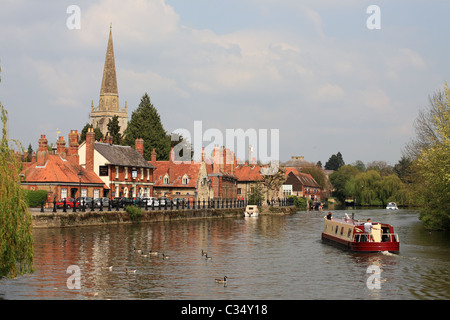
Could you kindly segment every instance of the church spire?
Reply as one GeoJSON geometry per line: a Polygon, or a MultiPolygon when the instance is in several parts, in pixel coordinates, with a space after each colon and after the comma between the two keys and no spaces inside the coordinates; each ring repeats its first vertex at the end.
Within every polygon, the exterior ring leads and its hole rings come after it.
{"type": "Polygon", "coordinates": [[[108,131],[107,124],[114,116],[118,116],[121,134],[127,127],[127,111],[126,102],[124,109],[119,107],[119,99],[116,75],[115,62],[112,35],[112,25],[110,25],[110,29],[108,42],[101,86],[100,92],[99,105],[95,109],[91,103],[91,112],[90,117],[91,123],[95,128],[99,128],[104,136],[108,131]]]}
{"type": "Polygon", "coordinates": [[[114,96],[118,96],[118,92],[116,74],[114,54],[113,46],[112,33],[112,25],[110,25],[110,30],[108,42],[106,55],[104,67],[103,76],[101,87],[100,96],[108,95],[109,96],[113,95],[114,96]]]}

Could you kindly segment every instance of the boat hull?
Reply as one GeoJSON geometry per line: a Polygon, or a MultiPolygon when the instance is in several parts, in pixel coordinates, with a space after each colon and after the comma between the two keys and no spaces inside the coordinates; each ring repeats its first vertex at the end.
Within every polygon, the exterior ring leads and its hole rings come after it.
{"type": "Polygon", "coordinates": [[[399,242],[354,242],[339,238],[326,233],[322,233],[322,242],[327,243],[343,249],[348,250],[355,252],[362,252],[366,253],[373,252],[379,252],[386,251],[394,253],[399,253],[399,242]]]}

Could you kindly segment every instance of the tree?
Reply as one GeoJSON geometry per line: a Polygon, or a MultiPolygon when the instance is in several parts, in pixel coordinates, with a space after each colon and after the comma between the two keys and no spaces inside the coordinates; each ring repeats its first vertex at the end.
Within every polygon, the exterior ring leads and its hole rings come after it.
{"type": "MultiPolygon", "coordinates": [[[[93,126],[94,125],[87,123],[86,124],[82,130],[80,136],[79,144],[80,142],[80,144],[86,140],[86,134],[89,128],[93,128],[93,126]]],[[[100,128],[94,128],[95,138],[96,141],[99,141],[103,139],[104,138],[100,128]]]]}
{"type": "Polygon", "coordinates": [[[412,183],[413,165],[413,161],[405,156],[402,156],[402,157],[394,167],[393,170],[396,175],[400,178],[402,182],[407,183],[412,183]]]}
{"type": "Polygon", "coordinates": [[[366,171],[366,167],[363,161],[359,160],[357,160],[351,165],[355,167],[360,171],[362,172],[366,171]]]}
{"type": "Polygon", "coordinates": [[[118,116],[116,115],[111,118],[113,119],[109,119],[107,126],[108,131],[112,139],[113,144],[117,144],[115,145],[121,144],[122,135],[120,134],[120,130],[121,128],[119,124],[118,116]]]}
{"type": "Polygon", "coordinates": [[[31,162],[32,160],[32,155],[33,151],[31,143],[30,143],[27,150],[27,158],[23,160],[25,160],[27,162],[31,162]]]}
{"type": "Polygon", "coordinates": [[[326,163],[325,165],[325,169],[328,170],[337,170],[344,165],[345,165],[342,155],[339,151],[336,155],[333,154],[326,163]]]}
{"type": "Polygon", "coordinates": [[[450,124],[450,89],[446,83],[444,90],[444,97],[438,95],[427,112],[420,112],[419,118],[422,125],[415,130],[418,131],[417,145],[421,149],[416,153],[415,168],[417,191],[417,196],[422,198],[425,205],[420,216],[426,228],[433,229],[450,229],[450,124]],[[426,142],[422,139],[426,133],[426,142]],[[427,123],[424,123],[423,119],[426,119],[427,123]]]}
{"type": "Polygon", "coordinates": [[[431,96],[429,96],[429,108],[419,111],[419,115],[415,120],[413,126],[416,134],[415,138],[407,144],[403,150],[403,155],[407,158],[414,160],[418,158],[422,150],[425,150],[432,146],[440,140],[437,134],[437,123],[444,123],[445,114],[445,110],[439,106],[448,106],[448,101],[446,101],[446,97],[448,94],[448,87],[446,85],[444,90],[438,90],[431,96]]]}
{"type": "Polygon", "coordinates": [[[265,172],[264,168],[261,169],[261,174],[263,179],[262,184],[266,187],[267,193],[267,200],[271,200],[274,196],[277,197],[277,193],[279,190],[281,186],[286,180],[286,171],[283,167],[278,167],[278,171],[276,173],[272,174],[264,174],[265,172]]]}
{"type": "Polygon", "coordinates": [[[1,120],[3,124],[2,137],[0,144],[0,278],[5,277],[12,277],[33,271],[33,247],[32,220],[25,197],[24,192],[20,184],[20,179],[21,163],[15,155],[14,151],[9,148],[9,143],[14,142],[19,149],[23,151],[23,146],[18,142],[7,139],[7,113],[0,101],[1,120]]]}
{"type": "Polygon", "coordinates": [[[350,165],[344,165],[330,175],[329,178],[332,184],[334,189],[333,194],[339,201],[343,202],[346,197],[355,196],[351,191],[351,187],[346,185],[348,180],[355,177],[360,172],[357,168],[350,165]]]}
{"type": "Polygon", "coordinates": [[[263,191],[263,186],[261,183],[257,183],[253,185],[252,184],[250,192],[248,194],[248,204],[251,205],[256,205],[260,203],[261,203],[264,198],[263,191]]]}
{"type": "Polygon", "coordinates": [[[135,141],[138,137],[144,139],[144,158],[147,160],[151,160],[151,154],[153,149],[155,149],[157,156],[157,160],[168,160],[171,146],[169,137],[164,129],[159,115],[156,109],[151,102],[149,96],[146,92],[141,99],[139,106],[133,113],[124,134],[123,144],[135,147],[135,141]]]}

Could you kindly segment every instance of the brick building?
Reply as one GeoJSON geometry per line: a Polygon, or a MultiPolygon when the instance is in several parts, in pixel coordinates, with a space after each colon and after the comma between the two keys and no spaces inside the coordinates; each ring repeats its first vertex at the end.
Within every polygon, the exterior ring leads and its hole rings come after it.
{"type": "Polygon", "coordinates": [[[78,134],[76,130],[72,130],[69,135],[69,147],[66,149],[66,143],[62,136],[57,140],[57,147],[55,151],[48,151],[48,142],[45,135],[40,136],[38,153],[33,155],[32,162],[23,164],[21,185],[28,190],[44,190],[48,191],[48,202],[52,202],[54,198],[58,199],[69,198],[75,198],[80,196],[98,197],[103,193],[104,183],[93,171],[87,170],[79,165],[78,146],[78,134]]]}
{"type": "Polygon", "coordinates": [[[136,139],[134,149],[129,146],[114,145],[110,136],[105,139],[105,142],[96,142],[94,133],[91,127],[86,134],[86,141],[79,146],[80,164],[88,170],[95,173],[104,183],[106,187],[103,196],[111,198],[116,197],[148,197],[153,196],[153,180],[155,167],[144,159],[143,155],[144,149],[144,139],[136,139]]]}

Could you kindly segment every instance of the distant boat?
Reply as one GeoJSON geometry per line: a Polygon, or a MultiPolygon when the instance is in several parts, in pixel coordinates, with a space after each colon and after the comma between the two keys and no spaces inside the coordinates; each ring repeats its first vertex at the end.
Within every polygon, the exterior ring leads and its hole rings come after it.
{"type": "Polygon", "coordinates": [[[355,199],[354,201],[353,197],[347,197],[345,200],[345,205],[348,206],[354,206],[355,204],[355,199]]]}
{"type": "Polygon", "coordinates": [[[244,213],[244,217],[257,217],[259,215],[259,211],[257,205],[247,205],[244,213]]]}
{"type": "Polygon", "coordinates": [[[398,210],[398,208],[395,202],[389,202],[387,206],[386,205],[386,209],[393,210],[398,210]]]}

